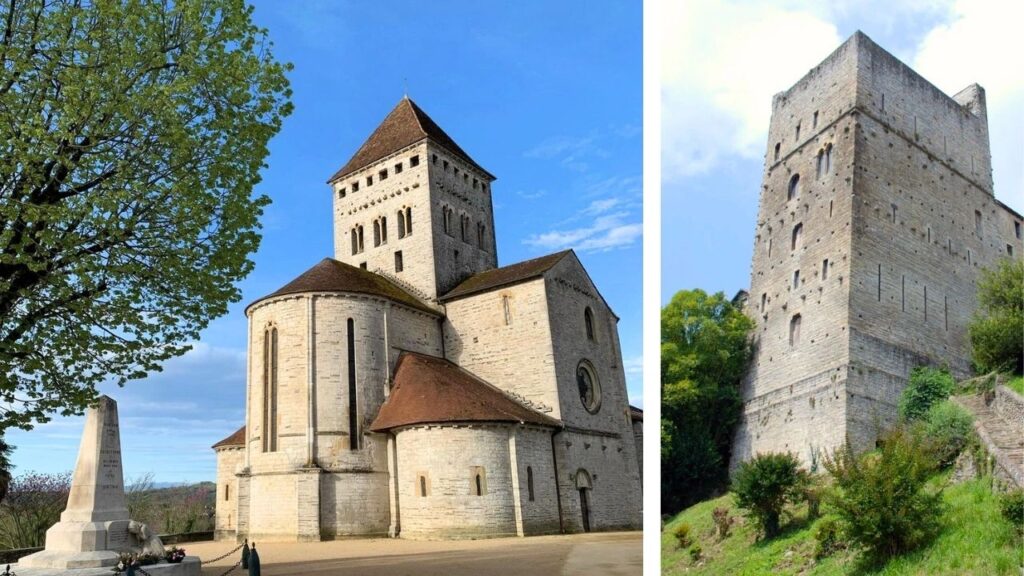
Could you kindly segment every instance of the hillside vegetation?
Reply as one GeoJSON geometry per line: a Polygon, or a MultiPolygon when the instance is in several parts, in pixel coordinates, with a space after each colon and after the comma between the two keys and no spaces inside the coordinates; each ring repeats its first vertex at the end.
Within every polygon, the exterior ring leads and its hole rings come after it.
{"type": "MultiPolygon", "coordinates": [[[[947,487],[943,493],[944,509],[941,531],[930,545],[890,560],[881,566],[868,566],[854,550],[841,550],[819,562],[815,560],[815,531],[822,522],[828,521],[830,508],[823,503],[821,518],[808,522],[806,504],[786,508],[781,534],[767,541],[756,540],[757,527],[737,509],[732,494],[701,502],[683,511],[666,523],[662,535],[662,572],[666,575],[724,575],[749,576],[770,574],[774,576],[794,575],[821,576],[844,575],[915,576],[975,576],[1018,575],[1024,560],[1024,544],[1010,523],[1001,515],[998,496],[991,491],[989,477],[947,487]],[[728,537],[718,540],[712,515],[714,508],[726,508],[737,519],[728,537]],[[690,546],[680,547],[674,534],[680,524],[690,525],[690,546]],[[695,559],[694,548],[699,546],[700,556],[695,559]]],[[[933,478],[934,483],[947,483],[948,473],[933,478]]]]}

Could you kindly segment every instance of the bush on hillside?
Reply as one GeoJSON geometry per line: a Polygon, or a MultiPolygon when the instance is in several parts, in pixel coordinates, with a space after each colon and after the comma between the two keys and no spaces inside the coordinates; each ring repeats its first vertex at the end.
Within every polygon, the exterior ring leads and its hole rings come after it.
{"type": "Polygon", "coordinates": [[[940,468],[947,468],[953,464],[959,455],[969,444],[973,435],[973,426],[971,414],[964,408],[950,400],[946,400],[931,406],[924,420],[923,431],[931,444],[934,455],[940,468]]]}
{"type": "Polygon", "coordinates": [[[680,548],[685,548],[691,544],[690,535],[691,528],[689,524],[685,523],[681,523],[672,531],[677,541],[680,548]]]}
{"type": "Polygon", "coordinates": [[[841,525],[838,519],[834,517],[826,517],[819,522],[815,529],[814,536],[816,542],[814,553],[814,559],[820,560],[831,555],[845,547],[841,531],[841,525]]]}
{"type": "Polygon", "coordinates": [[[1024,532],[1024,489],[1017,489],[1001,495],[1000,500],[1000,509],[1002,514],[1016,529],[1019,533],[1024,532]]]}
{"type": "Polygon", "coordinates": [[[794,455],[787,453],[759,454],[752,459],[741,464],[734,477],[732,487],[738,506],[747,510],[749,516],[755,520],[766,538],[771,538],[779,532],[781,514],[785,505],[799,500],[808,481],[808,475],[800,466],[800,462],[794,455]]]}
{"type": "Polygon", "coordinates": [[[912,370],[907,386],[903,391],[900,398],[898,408],[900,419],[905,422],[910,422],[924,418],[933,405],[946,399],[954,390],[956,383],[954,379],[945,368],[937,368],[926,366],[918,366],[912,370]]]}
{"type": "Polygon", "coordinates": [[[915,548],[929,541],[937,532],[942,511],[941,489],[929,489],[927,482],[937,468],[933,453],[920,435],[910,433],[905,427],[899,426],[885,436],[878,451],[856,455],[849,446],[837,450],[825,460],[825,467],[833,476],[837,489],[829,493],[827,499],[842,522],[842,531],[852,543],[862,548],[874,558],[882,559],[891,557],[915,548]]]}

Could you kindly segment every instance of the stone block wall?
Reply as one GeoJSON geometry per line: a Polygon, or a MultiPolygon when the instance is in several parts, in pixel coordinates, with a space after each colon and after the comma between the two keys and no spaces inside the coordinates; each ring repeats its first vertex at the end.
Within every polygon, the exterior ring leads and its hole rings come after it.
{"type": "Polygon", "coordinates": [[[387,535],[391,517],[388,493],[388,472],[366,470],[346,472],[325,472],[321,475],[319,500],[320,508],[320,535],[324,540],[347,536],[372,536],[383,537],[387,535]]]}
{"type": "Polygon", "coordinates": [[[404,538],[467,538],[513,536],[517,533],[512,471],[509,448],[509,426],[426,425],[397,430],[395,435],[398,467],[397,475],[401,516],[400,535],[404,538]],[[481,468],[484,476],[483,496],[474,494],[474,472],[481,468]],[[427,489],[426,496],[420,493],[420,476],[424,476],[427,489]]]}
{"type": "Polygon", "coordinates": [[[582,481],[578,477],[582,470],[589,478],[591,486],[588,494],[590,531],[601,531],[640,529],[642,524],[642,504],[632,437],[618,437],[571,431],[563,431],[555,434],[555,446],[564,530],[569,533],[584,531],[582,504],[579,490],[582,481]]]}
{"type": "Polygon", "coordinates": [[[555,386],[555,367],[544,280],[539,278],[452,301],[446,303],[445,354],[448,359],[484,380],[506,391],[514,392],[532,403],[535,408],[555,418],[560,418],[559,398],[555,386]],[[508,308],[507,316],[505,311],[506,301],[508,308]]]}
{"type": "Polygon", "coordinates": [[[226,446],[216,449],[217,465],[215,504],[215,520],[214,539],[219,540],[235,540],[238,524],[238,514],[237,510],[239,493],[236,474],[244,464],[244,446],[226,446]]]}
{"type": "Polygon", "coordinates": [[[556,490],[554,460],[552,454],[551,429],[518,426],[510,429],[510,443],[511,453],[515,456],[516,480],[520,512],[521,535],[551,534],[560,532],[558,496],[556,490]],[[533,476],[532,491],[531,495],[529,478],[533,476]]]}

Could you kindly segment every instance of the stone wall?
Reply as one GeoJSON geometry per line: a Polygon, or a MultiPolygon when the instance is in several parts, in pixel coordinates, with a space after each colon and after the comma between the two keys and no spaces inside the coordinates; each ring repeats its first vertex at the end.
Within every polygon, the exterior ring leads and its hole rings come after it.
{"type": "Polygon", "coordinates": [[[516,426],[510,434],[510,452],[515,458],[515,468],[517,469],[516,484],[520,509],[520,535],[534,535],[560,532],[559,506],[555,480],[555,471],[551,439],[552,429],[516,426]],[[531,494],[529,480],[531,476],[533,489],[531,494]]]}
{"type": "Polygon", "coordinates": [[[525,282],[504,287],[446,303],[445,342],[445,354],[448,359],[484,380],[508,392],[513,392],[531,402],[535,408],[555,418],[560,418],[559,398],[555,386],[555,367],[544,280],[539,278],[525,282]],[[508,308],[507,316],[505,310],[506,301],[508,308]]]}
{"type": "Polygon", "coordinates": [[[1024,427],[1024,397],[1004,385],[1000,385],[996,387],[993,407],[1000,417],[1009,423],[1018,426],[1024,427]]]}
{"type": "Polygon", "coordinates": [[[473,538],[517,535],[517,529],[509,446],[510,427],[505,425],[482,426],[426,425],[397,430],[395,435],[398,467],[397,476],[401,516],[400,535],[404,538],[473,538]],[[483,470],[483,495],[475,495],[474,475],[477,470],[483,470]],[[421,495],[419,479],[423,475],[427,490],[426,495],[421,495]]]}
{"type": "Polygon", "coordinates": [[[966,328],[975,307],[974,287],[979,271],[1009,253],[1021,257],[1020,217],[992,197],[984,91],[973,85],[951,99],[858,32],[788,91],[775,96],[752,265],[748,312],[755,320],[755,357],[743,384],[744,414],[735,438],[733,466],[758,452],[791,451],[810,463],[812,452],[836,446],[848,438],[859,448],[872,447],[877,434],[893,422],[896,403],[910,370],[918,364],[946,364],[960,377],[971,370],[966,328]],[[796,174],[799,184],[791,189],[796,174]]]}
{"type": "Polygon", "coordinates": [[[237,514],[238,484],[236,474],[244,464],[244,446],[225,446],[216,449],[217,467],[215,502],[215,522],[214,539],[219,540],[234,540],[236,536],[238,518],[237,514]]]}

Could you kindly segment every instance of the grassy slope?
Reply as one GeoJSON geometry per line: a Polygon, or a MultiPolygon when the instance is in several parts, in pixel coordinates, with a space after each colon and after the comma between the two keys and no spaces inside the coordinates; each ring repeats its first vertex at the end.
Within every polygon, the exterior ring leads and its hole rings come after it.
{"type": "Polygon", "coordinates": [[[1015,376],[1007,381],[1006,385],[1011,389],[1024,396],[1024,376],[1015,376]]]}
{"type": "Polygon", "coordinates": [[[988,488],[987,480],[982,479],[946,488],[944,495],[947,508],[944,517],[944,530],[930,546],[894,560],[882,567],[866,568],[860,565],[854,552],[841,552],[818,563],[813,559],[815,523],[807,524],[805,506],[792,510],[792,519],[782,535],[768,542],[755,542],[754,527],[743,519],[733,525],[731,535],[722,542],[716,542],[711,514],[715,507],[728,507],[731,515],[737,515],[731,494],[700,503],[678,514],[666,526],[662,534],[662,572],[667,575],[686,574],[715,575],[806,575],[823,576],[854,574],[889,576],[931,575],[983,576],[1020,574],[1018,567],[1024,560],[1024,550],[1011,525],[1001,517],[997,498],[988,488]],[[680,549],[673,534],[673,529],[683,521],[691,525],[691,537],[702,549],[704,560],[695,564],[691,559],[689,549],[680,549]]]}

